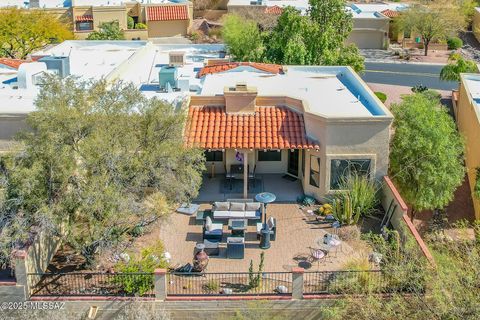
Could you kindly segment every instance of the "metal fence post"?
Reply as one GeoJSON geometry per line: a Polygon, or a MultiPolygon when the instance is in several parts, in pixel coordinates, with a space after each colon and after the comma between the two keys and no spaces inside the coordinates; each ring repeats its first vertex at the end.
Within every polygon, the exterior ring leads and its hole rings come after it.
{"type": "Polygon", "coordinates": [[[303,299],[304,279],[304,269],[299,267],[293,267],[291,273],[292,271],[292,299],[303,299]]]}
{"type": "Polygon", "coordinates": [[[167,270],[165,269],[155,269],[154,272],[154,280],[155,298],[158,300],[165,300],[167,296],[167,270]]]}

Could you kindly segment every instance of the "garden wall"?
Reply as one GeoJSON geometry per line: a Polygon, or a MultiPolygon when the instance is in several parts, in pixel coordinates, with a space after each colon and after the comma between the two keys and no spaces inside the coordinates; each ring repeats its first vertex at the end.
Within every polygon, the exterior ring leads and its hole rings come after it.
{"type": "Polygon", "coordinates": [[[404,241],[410,237],[414,238],[423,254],[431,264],[434,264],[434,260],[429,250],[413,224],[407,214],[408,212],[408,207],[404,201],[393,183],[388,176],[384,176],[384,181],[382,188],[381,204],[387,214],[393,210],[394,210],[392,215],[390,221],[394,229],[398,231],[401,237],[404,241]]]}
{"type": "Polygon", "coordinates": [[[28,298],[30,294],[30,288],[40,280],[41,275],[27,277],[27,274],[41,273],[45,272],[50,262],[57,251],[61,243],[61,239],[52,235],[47,232],[41,232],[35,236],[35,238],[27,248],[20,250],[14,251],[15,274],[17,285],[24,286],[25,293],[25,297],[28,298]]]}

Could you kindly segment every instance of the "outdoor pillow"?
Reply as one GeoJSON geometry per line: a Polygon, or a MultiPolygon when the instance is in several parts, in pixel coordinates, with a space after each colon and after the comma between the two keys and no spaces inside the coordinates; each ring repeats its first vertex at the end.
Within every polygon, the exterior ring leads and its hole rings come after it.
{"type": "Polygon", "coordinates": [[[228,240],[228,243],[244,243],[244,238],[238,237],[230,237],[226,240],[228,240]]]}
{"type": "Polygon", "coordinates": [[[210,216],[207,216],[205,226],[206,226],[206,230],[208,231],[212,231],[213,224],[211,219],[210,216]]]}
{"type": "Polygon", "coordinates": [[[230,208],[230,203],[228,202],[214,202],[215,211],[228,211],[230,208]]]}
{"type": "Polygon", "coordinates": [[[232,202],[230,205],[230,211],[245,211],[245,203],[240,203],[232,202]]]}
{"type": "Polygon", "coordinates": [[[275,222],[273,217],[270,217],[267,222],[267,225],[270,230],[273,229],[274,225],[275,227],[275,222]]]}
{"type": "Polygon", "coordinates": [[[252,202],[254,203],[246,203],[245,207],[245,211],[255,211],[260,210],[260,208],[261,204],[257,202],[252,202]]]}

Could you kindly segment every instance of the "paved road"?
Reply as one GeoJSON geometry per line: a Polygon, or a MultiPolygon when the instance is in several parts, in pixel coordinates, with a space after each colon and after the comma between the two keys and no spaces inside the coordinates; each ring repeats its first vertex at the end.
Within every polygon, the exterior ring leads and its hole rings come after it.
{"type": "Polygon", "coordinates": [[[421,84],[427,86],[428,88],[442,90],[450,90],[458,88],[458,82],[447,82],[439,80],[439,75],[442,65],[411,64],[403,63],[389,63],[365,62],[365,72],[361,76],[364,81],[374,83],[386,84],[412,87],[421,84]]]}

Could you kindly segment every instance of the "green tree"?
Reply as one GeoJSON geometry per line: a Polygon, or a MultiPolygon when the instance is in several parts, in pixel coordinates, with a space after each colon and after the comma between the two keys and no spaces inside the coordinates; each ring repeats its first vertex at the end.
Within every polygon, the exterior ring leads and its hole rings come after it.
{"type": "Polygon", "coordinates": [[[133,17],[127,15],[127,28],[130,29],[134,29],[135,25],[135,21],[134,21],[133,17]]]}
{"type": "Polygon", "coordinates": [[[119,23],[118,21],[113,21],[109,22],[104,22],[99,25],[99,30],[91,33],[89,35],[86,40],[124,40],[124,36],[123,32],[120,28],[119,23]]]}
{"type": "Polygon", "coordinates": [[[223,27],[222,36],[225,42],[228,51],[236,60],[243,61],[261,61],[262,59],[264,49],[260,32],[255,21],[250,20],[246,20],[235,14],[228,14],[225,19],[223,27]]]}
{"type": "Polygon", "coordinates": [[[201,172],[204,168],[204,154],[196,149],[183,147],[182,130],[186,115],[174,111],[173,107],[156,99],[147,99],[132,85],[126,85],[120,82],[110,83],[104,81],[86,82],[68,78],[63,80],[48,76],[36,101],[37,111],[28,115],[28,123],[33,130],[19,138],[25,149],[2,160],[6,193],[1,212],[4,225],[1,242],[4,255],[9,253],[12,243],[6,240],[8,234],[15,241],[27,236],[32,228],[58,233],[62,227],[67,230],[65,241],[85,257],[88,264],[92,263],[95,253],[102,248],[114,248],[118,244],[136,234],[138,229],[149,224],[168,212],[171,204],[187,201],[196,196],[201,182],[201,172]]]}
{"type": "Polygon", "coordinates": [[[476,73],[479,71],[475,61],[465,59],[459,54],[453,53],[449,58],[449,63],[442,68],[440,74],[440,79],[444,81],[460,81],[460,73],[476,73]]]}
{"type": "Polygon", "coordinates": [[[267,53],[266,51],[267,60],[274,63],[282,64],[303,65],[312,63],[312,57],[309,55],[305,36],[309,29],[311,31],[312,26],[308,18],[300,14],[300,11],[292,7],[286,7],[278,19],[278,23],[274,28],[266,41],[267,43],[267,53]]]}
{"type": "Polygon", "coordinates": [[[427,56],[429,46],[432,41],[445,40],[449,36],[455,35],[466,26],[466,18],[457,4],[444,0],[429,3],[428,5],[420,4],[413,4],[408,9],[403,12],[398,21],[399,26],[405,30],[410,30],[420,36],[423,43],[425,56],[427,56]]]}
{"type": "Polygon", "coordinates": [[[246,60],[281,64],[308,65],[348,65],[359,71],[364,70],[364,59],[360,54],[357,47],[353,45],[345,45],[345,41],[352,29],[352,17],[345,9],[346,2],[342,0],[310,0],[310,8],[307,16],[303,16],[300,11],[292,7],[285,7],[272,30],[270,23],[268,28],[260,27],[265,31],[259,32],[259,25],[256,21],[243,19],[239,16],[227,18],[224,27],[223,37],[232,55],[238,60],[246,60]]]}
{"type": "Polygon", "coordinates": [[[390,160],[390,173],[404,198],[413,207],[413,216],[417,210],[438,209],[445,207],[453,198],[454,191],[462,183],[465,172],[463,161],[464,143],[456,129],[455,123],[446,110],[440,103],[439,99],[428,91],[423,93],[418,93],[403,97],[402,103],[392,105],[392,111],[395,117],[393,123],[395,132],[391,143],[390,160]]]}
{"type": "Polygon", "coordinates": [[[46,11],[40,10],[24,10],[14,8],[10,9],[4,9],[0,10],[0,56],[20,59],[24,59],[33,52],[49,44],[55,43],[74,38],[71,29],[71,25],[56,18],[46,11]]]}

